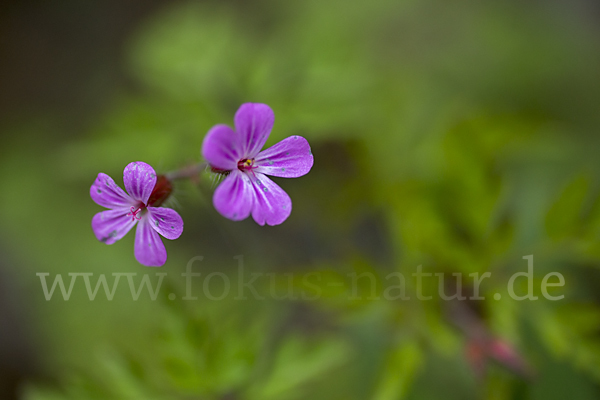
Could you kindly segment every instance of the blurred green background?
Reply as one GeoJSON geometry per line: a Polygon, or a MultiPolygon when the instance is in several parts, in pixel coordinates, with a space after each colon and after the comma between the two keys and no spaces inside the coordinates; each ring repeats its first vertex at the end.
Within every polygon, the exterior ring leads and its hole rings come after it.
{"type": "MultiPolygon", "coordinates": [[[[77,399],[353,400],[442,399],[600,399],[600,112],[600,3],[590,0],[504,1],[444,0],[166,1],[12,1],[0,8],[0,398],[36,400],[77,399]],[[144,268],[133,259],[133,233],[110,247],[97,242],[90,227],[92,216],[103,209],[89,199],[89,188],[99,172],[109,173],[122,186],[122,169],[131,161],[146,161],[160,173],[201,162],[200,147],[207,129],[218,123],[232,124],[235,111],[244,102],[269,103],[277,119],[267,146],[295,133],[309,139],[316,161],[310,174],[298,179],[275,179],[293,198],[294,211],[281,227],[258,227],[251,219],[234,223],[220,216],[210,204],[214,186],[209,175],[177,184],[173,204],[186,222],[182,238],[165,242],[169,259],[161,269],[144,268]],[[157,272],[166,274],[156,301],[145,291],[133,302],[124,276],[110,302],[101,290],[91,302],[80,277],[67,302],[57,292],[46,302],[37,273],[61,274],[89,272],[94,287],[99,274],[126,273],[148,274],[155,286],[157,272]],[[492,273],[481,287],[482,301],[417,301],[413,274],[419,264],[425,273],[492,273]],[[534,254],[536,301],[514,301],[505,292],[510,275],[527,270],[523,256],[534,254]],[[231,295],[219,301],[203,296],[203,277],[219,271],[231,279],[231,295]],[[389,283],[385,278],[396,271],[405,275],[409,300],[379,300],[389,283]],[[247,290],[248,300],[237,299],[238,256],[243,254],[245,282],[254,274],[264,274],[254,285],[262,301],[247,290]],[[550,293],[566,296],[557,302],[544,299],[538,290],[545,273],[561,272],[566,284],[550,293]],[[482,337],[495,338],[511,348],[512,362],[495,362],[478,340],[482,337]],[[186,264],[197,255],[205,258],[194,263],[193,295],[199,299],[184,301],[186,264]],[[354,273],[376,277],[360,280],[355,294],[350,277],[354,273]],[[279,300],[277,294],[293,291],[296,298],[279,300]]],[[[223,291],[223,281],[216,276],[207,287],[215,297],[223,291]]],[[[425,294],[437,294],[437,280],[430,278],[424,288],[425,294]]],[[[463,293],[471,291],[465,278],[463,293]]]]}

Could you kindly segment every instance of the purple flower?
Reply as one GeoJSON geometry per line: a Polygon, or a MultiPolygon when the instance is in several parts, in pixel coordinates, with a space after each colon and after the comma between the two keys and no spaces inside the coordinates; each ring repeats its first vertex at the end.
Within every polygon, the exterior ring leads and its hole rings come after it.
{"type": "Polygon", "coordinates": [[[243,220],[251,214],[254,220],[260,225],[277,225],[286,220],[291,212],[291,199],[281,188],[265,175],[290,178],[302,176],[309,172],[313,164],[313,157],[307,140],[299,136],[291,136],[261,152],[273,126],[275,115],[268,105],[256,103],[245,103],[237,111],[234,118],[235,130],[225,125],[216,125],[208,133],[203,141],[202,154],[209,164],[213,172],[228,175],[214,192],[213,203],[219,213],[232,220],[243,220]]]}
{"type": "Polygon", "coordinates": [[[144,162],[132,162],[125,167],[123,178],[127,194],[118,186],[110,176],[100,172],[90,190],[90,196],[97,204],[110,209],[96,214],[92,220],[92,228],[99,241],[110,245],[122,238],[138,221],[134,250],[137,261],[146,266],[161,266],[166,262],[167,254],[164,246],[158,234],[170,240],[177,239],[183,232],[183,220],[176,211],[168,208],[158,207],[169,195],[172,189],[170,182],[163,176],[157,176],[153,168],[144,162]]]}

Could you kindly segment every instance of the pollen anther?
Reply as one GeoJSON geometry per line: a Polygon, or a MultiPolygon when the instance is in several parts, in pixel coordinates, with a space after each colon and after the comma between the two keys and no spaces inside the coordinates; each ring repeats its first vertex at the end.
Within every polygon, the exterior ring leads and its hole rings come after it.
{"type": "Polygon", "coordinates": [[[254,167],[254,159],[243,159],[238,162],[238,169],[242,171],[247,170],[252,170],[254,167]]]}

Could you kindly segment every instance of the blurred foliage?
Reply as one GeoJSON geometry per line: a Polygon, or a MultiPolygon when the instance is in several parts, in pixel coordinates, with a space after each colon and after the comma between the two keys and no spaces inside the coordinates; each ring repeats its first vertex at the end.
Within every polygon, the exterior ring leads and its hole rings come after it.
{"type": "MultiPolygon", "coordinates": [[[[571,7],[571,2],[334,0],[177,2],[164,7],[136,30],[124,48],[124,63],[136,87],[122,90],[84,134],[65,138],[47,115],[11,127],[1,151],[3,241],[16,261],[14,271],[32,305],[44,377],[30,382],[23,390],[27,400],[82,399],[291,399],[596,399],[600,393],[600,162],[597,155],[600,121],[600,34],[594,17],[571,7]],[[295,201],[292,215],[280,228],[258,227],[251,221],[236,223],[221,218],[212,207],[210,176],[177,185],[175,199],[186,226],[181,240],[165,243],[170,259],[159,272],[168,273],[156,302],[143,295],[135,302],[121,285],[113,300],[88,300],[83,285],[75,286],[70,300],[44,300],[36,273],[92,272],[96,275],[127,272],[155,274],[134,262],[132,233],[110,248],[96,242],[88,222],[98,209],[87,193],[98,171],[120,179],[121,170],[131,161],[143,160],[162,172],[200,161],[201,138],[214,123],[231,123],[238,105],[250,101],[270,104],[277,118],[267,146],[296,133],[309,139],[316,163],[307,177],[277,181],[295,201]],[[510,343],[535,371],[531,378],[494,364],[481,376],[469,364],[465,349],[469,341],[442,300],[418,301],[412,274],[420,264],[426,273],[492,273],[480,288],[487,300],[475,303],[476,314],[489,333],[510,343]],[[252,273],[271,274],[254,285],[265,299],[236,299],[234,293],[219,301],[200,296],[201,278],[194,282],[196,301],[179,300],[187,290],[181,274],[191,257],[204,255],[193,267],[205,277],[212,272],[224,272],[238,288],[237,255],[244,254],[246,282],[252,273]],[[527,254],[534,254],[536,296],[545,273],[561,272],[567,285],[550,294],[565,295],[562,301],[511,301],[505,286],[513,273],[525,271],[527,254]],[[381,300],[392,272],[405,274],[409,300],[381,300]],[[277,301],[272,288],[285,292],[290,288],[307,295],[277,301]]],[[[422,292],[436,293],[438,280],[428,279],[422,292]]],[[[209,290],[222,293],[215,277],[209,290]]]]}

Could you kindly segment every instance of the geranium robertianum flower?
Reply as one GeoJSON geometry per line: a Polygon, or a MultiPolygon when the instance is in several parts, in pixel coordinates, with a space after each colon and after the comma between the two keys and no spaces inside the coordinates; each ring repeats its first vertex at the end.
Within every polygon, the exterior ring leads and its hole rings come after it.
{"type": "Polygon", "coordinates": [[[265,175],[290,178],[302,176],[309,172],[313,164],[313,157],[307,140],[299,136],[291,136],[261,152],[273,126],[275,115],[268,105],[256,103],[245,103],[237,111],[234,118],[235,130],[225,125],[216,125],[207,133],[202,146],[202,154],[209,164],[212,171],[227,176],[214,193],[213,202],[216,209],[224,216],[233,220],[243,220],[251,214],[254,220],[259,224],[277,225],[283,222],[291,213],[291,199],[283,190],[265,175]]]}
{"type": "Polygon", "coordinates": [[[97,239],[106,244],[112,244],[123,237],[135,224],[139,222],[136,232],[134,251],[137,261],[146,266],[161,266],[166,262],[167,254],[164,246],[158,234],[172,240],[178,238],[183,232],[183,221],[177,212],[169,208],[159,207],[170,194],[172,190],[171,182],[164,176],[157,176],[153,168],[144,162],[132,162],[126,166],[123,176],[126,193],[117,185],[111,177],[103,173],[99,174],[90,190],[91,197],[97,204],[110,209],[96,214],[92,220],[92,227],[97,239]]]}

